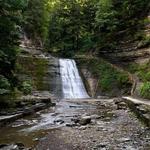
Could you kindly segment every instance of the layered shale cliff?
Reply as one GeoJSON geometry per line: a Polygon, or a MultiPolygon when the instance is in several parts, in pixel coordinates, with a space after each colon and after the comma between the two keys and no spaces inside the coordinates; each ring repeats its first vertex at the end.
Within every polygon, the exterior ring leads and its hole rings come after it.
{"type": "Polygon", "coordinates": [[[27,47],[23,47],[25,48],[22,48],[22,52],[19,56],[17,62],[18,68],[17,66],[16,72],[20,82],[26,82],[31,84],[33,92],[34,91],[48,91],[55,96],[60,97],[61,97],[62,92],[61,91],[61,81],[60,74],[59,59],[55,58],[48,54],[36,49],[27,47]]]}
{"type": "Polygon", "coordinates": [[[136,29],[136,31],[133,30],[135,30],[133,27],[129,29],[124,30],[119,32],[115,35],[117,43],[115,48],[109,50],[109,49],[103,51],[102,49],[100,53],[100,54],[103,58],[104,57],[113,63],[118,64],[127,64],[131,62],[141,62],[149,60],[150,54],[150,15],[149,15],[146,20],[146,21],[145,25],[140,28],[136,29]]]}

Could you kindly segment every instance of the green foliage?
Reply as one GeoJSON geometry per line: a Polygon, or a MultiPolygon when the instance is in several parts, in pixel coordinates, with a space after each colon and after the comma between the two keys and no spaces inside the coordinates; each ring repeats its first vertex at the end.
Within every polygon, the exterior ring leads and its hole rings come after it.
{"type": "MultiPolygon", "coordinates": [[[[47,88],[44,85],[43,79],[46,75],[47,69],[49,68],[48,63],[49,62],[45,59],[41,58],[37,58],[30,56],[32,57],[18,57],[17,62],[18,65],[19,63],[19,67],[17,71],[16,69],[17,74],[19,74],[20,79],[19,77],[20,82],[29,81],[30,81],[29,83],[31,84],[34,90],[44,90],[47,88]]],[[[49,90],[48,88],[47,90],[49,90]]]]}
{"type": "Polygon", "coordinates": [[[147,82],[143,83],[143,84],[140,89],[140,95],[144,98],[150,99],[150,82],[147,82]]]}
{"type": "MultiPolygon", "coordinates": [[[[46,41],[48,30],[49,13],[47,4],[48,2],[48,0],[28,0],[28,5],[24,13],[24,28],[26,33],[27,31],[28,36],[36,42],[35,44],[40,44],[40,42],[44,42],[43,43],[46,41]]],[[[40,46],[42,46],[41,44],[40,46]]]]}
{"type": "Polygon", "coordinates": [[[99,84],[103,91],[112,91],[114,87],[119,89],[128,88],[129,84],[129,78],[127,74],[119,71],[111,66],[110,64],[107,64],[107,62],[103,61],[102,60],[101,64],[97,65],[99,66],[98,68],[100,81],[99,84]]]}
{"type": "Polygon", "coordinates": [[[127,69],[132,73],[138,74],[137,75],[142,82],[149,82],[150,80],[150,62],[146,62],[148,63],[144,63],[140,65],[135,63],[129,65],[127,69]]]}
{"type": "Polygon", "coordinates": [[[119,22],[118,21],[117,16],[117,12],[114,8],[112,0],[100,0],[98,4],[98,11],[96,13],[96,18],[97,24],[98,24],[101,31],[104,32],[111,32],[115,30],[119,22]]]}
{"type": "Polygon", "coordinates": [[[26,5],[26,0],[14,0],[16,1],[10,0],[3,0],[5,1],[0,1],[0,24],[0,33],[1,31],[0,40],[0,74],[2,78],[2,75],[5,79],[5,84],[6,82],[11,84],[11,88],[15,86],[14,71],[16,58],[19,50],[19,44],[20,28],[22,20],[22,12],[24,8],[26,5]]]}
{"type": "Polygon", "coordinates": [[[145,36],[145,38],[144,36],[138,46],[138,48],[145,48],[150,46],[150,36],[145,36]]]}
{"type": "Polygon", "coordinates": [[[28,81],[24,81],[22,85],[21,91],[26,95],[31,94],[32,90],[32,84],[28,81]]]}
{"type": "MultiPolygon", "coordinates": [[[[72,1],[64,0],[59,0],[55,1],[53,0],[49,0],[47,4],[48,4],[48,8],[50,13],[48,19],[49,17],[49,25],[48,38],[46,41],[46,46],[49,51],[58,53],[66,57],[71,56],[78,52],[101,52],[101,50],[108,51],[113,51],[117,47],[119,38],[117,34],[120,32],[125,31],[125,32],[122,36],[130,35],[131,38],[136,39],[135,35],[143,26],[146,23],[145,16],[147,16],[150,6],[149,0],[142,0],[144,1],[137,0],[133,1],[127,0],[123,1],[111,0],[84,0],[86,1],[78,0],[70,0],[72,1]]],[[[34,0],[30,2],[32,2],[33,12],[30,7],[30,13],[26,16],[29,16],[29,20],[27,22],[31,21],[30,25],[34,26],[30,29],[39,29],[43,26],[45,21],[41,19],[47,14],[42,11],[37,16],[37,12],[44,9],[40,7],[38,8],[39,5],[46,3],[47,0],[41,0],[43,1],[36,0],[36,4],[34,0]],[[40,25],[41,26],[37,26],[37,21],[40,25]]],[[[149,42],[147,40],[143,41],[142,45],[147,46],[149,42]]],[[[40,33],[44,33],[41,30],[40,33]]]]}
{"type": "MultiPolygon", "coordinates": [[[[90,59],[89,61],[87,60],[83,62],[81,62],[81,66],[82,65],[88,66],[88,68],[92,73],[94,75],[99,79],[99,87],[102,91],[103,92],[108,93],[112,95],[120,94],[118,93],[120,92],[116,93],[115,89],[116,90],[120,91],[120,89],[124,90],[124,93],[128,92],[128,89],[130,89],[131,85],[128,74],[119,70],[115,68],[111,65],[105,61],[101,59],[102,60],[94,59],[90,59]]],[[[123,94],[122,92],[121,94],[123,94]]]]}
{"type": "Polygon", "coordinates": [[[7,94],[10,92],[10,88],[11,86],[8,80],[8,79],[1,75],[0,76],[0,95],[7,94]]]}
{"type": "MultiPolygon", "coordinates": [[[[149,0],[142,0],[144,1],[138,0],[133,1],[127,0],[123,1],[111,0],[88,0],[84,1],[80,0],[74,0],[70,1],[66,0],[57,1],[49,0],[50,9],[49,34],[48,32],[49,37],[47,40],[47,48],[49,48],[51,52],[59,52],[64,56],[71,56],[78,52],[101,52],[101,50],[106,51],[113,51],[117,47],[119,39],[118,34],[125,30],[121,36],[128,36],[133,39],[136,39],[136,35],[146,22],[145,17],[148,13],[150,6],[149,0]]],[[[144,40],[142,45],[146,46],[149,44],[148,40],[144,40]]]]}
{"type": "Polygon", "coordinates": [[[4,76],[0,75],[0,88],[3,89],[10,89],[10,84],[8,80],[8,78],[7,80],[4,76]]]}
{"type": "Polygon", "coordinates": [[[19,51],[19,44],[21,27],[23,19],[22,13],[27,5],[27,0],[0,0],[0,108],[5,108],[12,107],[14,106],[15,92],[15,88],[17,85],[17,80],[15,76],[14,70],[15,70],[16,59],[19,51]]]}
{"type": "Polygon", "coordinates": [[[139,92],[140,92],[141,97],[145,98],[150,99],[150,62],[146,62],[148,63],[141,64],[141,65],[133,63],[134,64],[129,65],[128,70],[132,73],[136,74],[140,80],[140,82],[141,82],[143,83],[141,87],[140,88],[139,92]]]}
{"type": "MultiPolygon", "coordinates": [[[[149,15],[148,14],[148,11],[150,7],[150,4],[148,0],[142,0],[144,1],[136,0],[132,1],[128,0],[123,1],[109,0],[100,0],[98,4],[98,9],[96,13],[96,23],[99,28],[99,38],[100,36],[98,43],[99,51],[104,50],[109,51],[109,50],[113,51],[117,45],[118,41],[120,40],[118,34],[121,31],[126,31],[121,34],[121,39],[126,36],[128,36],[133,39],[135,39],[135,36],[140,29],[145,25],[145,20],[144,22],[145,16],[149,15]]],[[[149,45],[147,43],[149,42],[145,41],[144,41],[143,45],[145,46],[149,45]]]]}
{"type": "MultiPolygon", "coordinates": [[[[0,95],[0,109],[7,109],[8,111],[8,108],[14,108],[15,106],[15,101],[17,97],[16,93],[17,93],[15,89],[12,91],[3,89],[5,90],[3,91],[8,91],[0,95]]],[[[0,90],[1,92],[1,88],[0,90]]]]}
{"type": "Polygon", "coordinates": [[[50,18],[49,37],[47,44],[49,48],[50,47],[51,51],[59,52],[64,56],[71,56],[79,50],[82,50],[86,48],[86,50],[92,48],[95,43],[94,42],[94,35],[95,23],[94,25],[95,19],[95,11],[96,7],[95,6],[96,2],[94,1],[86,0],[88,1],[80,1],[74,0],[70,1],[66,0],[63,0],[58,2],[52,10],[50,14],[50,18]]]}
{"type": "MultiPolygon", "coordinates": [[[[65,57],[71,57],[78,52],[90,52],[96,54],[103,50],[105,51],[114,50],[118,44],[119,39],[118,34],[124,32],[130,35],[131,38],[142,41],[138,48],[148,47],[150,43],[150,39],[143,34],[140,29],[142,29],[145,24],[150,23],[145,18],[149,12],[150,4],[149,0],[133,0],[135,1],[127,0],[122,1],[114,0],[4,0],[0,0],[0,29],[1,33],[0,40],[0,80],[3,91],[0,93],[5,93],[8,89],[12,90],[17,85],[14,73],[15,65],[19,50],[20,31],[23,29],[31,39],[35,40],[35,44],[42,46],[46,44],[48,50],[52,52],[58,52],[65,57]]],[[[111,89],[110,84],[116,84],[118,88],[122,86],[128,78],[126,76],[115,71],[108,65],[105,64],[101,65],[96,63],[93,69],[98,75],[102,77],[101,84],[104,90],[107,89],[111,89]]],[[[143,81],[149,81],[150,72],[147,68],[145,70],[140,68],[137,72],[143,81]]],[[[36,62],[40,64],[38,69],[36,71],[37,76],[41,79],[44,73],[41,62],[36,62]]],[[[38,86],[40,86],[39,82],[38,86]]]]}
{"type": "Polygon", "coordinates": [[[148,71],[145,76],[145,79],[148,81],[150,81],[150,71],[148,71]]]}

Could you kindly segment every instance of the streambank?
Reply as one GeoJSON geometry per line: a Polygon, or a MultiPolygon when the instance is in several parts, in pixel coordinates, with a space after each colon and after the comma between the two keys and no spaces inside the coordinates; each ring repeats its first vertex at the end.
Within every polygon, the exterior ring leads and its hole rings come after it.
{"type": "Polygon", "coordinates": [[[61,128],[48,133],[48,134],[45,138],[40,140],[36,148],[37,150],[48,149],[61,150],[59,149],[66,150],[88,150],[111,149],[126,149],[126,150],[130,149],[143,150],[141,149],[148,150],[150,147],[149,143],[150,141],[150,133],[148,128],[141,124],[137,118],[133,114],[129,109],[126,104],[122,100],[120,103],[116,103],[116,99],[99,99],[95,100],[91,99],[92,100],[76,101],[75,100],[68,105],[73,107],[68,108],[68,113],[72,112],[73,110],[78,111],[78,116],[70,116],[71,121],[70,123],[63,119],[67,125],[61,128]],[[84,117],[91,118],[91,121],[86,124],[82,125],[76,121],[79,118],[86,118],[84,117]],[[88,110],[87,106],[88,104],[88,110]]]}
{"type": "MultiPolygon", "coordinates": [[[[124,101],[119,102],[114,99],[110,99],[102,97],[98,99],[75,99],[73,98],[69,100],[58,98],[62,93],[62,86],[61,82],[60,66],[58,63],[58,59],[54,58],[44,55],[39,54],[31,56],[33,55],[28,56],[24,55],[21,56],[22,64],[23,68],[25,68],[22,73],[24,79],[33,79],[33,87],[35,91],[38,90],[43,91],[44,93],[51,89],[50,80],[54,83],[52,87],[54,93],[50,96],[59,96],[53,100],[57,105],[54,107],[49,107],[46,109],[36,112],[30,116],[26,116],[8,124],[0,129],[0,134],[5,136],[0,137],[0,143],[5,145],[10,144],[22,143],[26,147],[32,149],[43,150],[47,149],[58,150],[71,150],[112,149],[134,149],[138,150],[143,149],[145,150],[150,148],[150,134],[149,129],[140,122],[133,114],[127,106],[124,101]],[[43,69],[43,65],[48,67],[43,69]],[[31,64],[32,60],[35,63],[31,64]],[[44,82],[44,84],[40,84],[44,82]]],[[[35,93],[35,95],[30,95],[28,100],[34,101],[35,97],[38,97],[37,102],[38,102],[42,99],[38,93],[35,93]]],[[[70,75],[67,74],[66,78],[74,77],[72,71],[70,75]]],[[[46,98],[47,93],[42,96],[46,98]]],[[[65,82],[69,84],[72,84],[72,82],[65,82]]],[[[122,73],[120,77],[124,77],[122,73]]],[[[25,96],[24,99],[25,99],[29,96],[25,96]]]]}
{"type": "Polygon", "coordinates": [[[123,97],[124,101],[126,102],[128,106],[135,114],[141,121],[142,122],[149,127],[150,127],[150,102],[149,100],[145,100],[131,97],[123,97]]]}
{"type": "Polygon", "coordinates": [[[31,149],[42,150],[48,149],[57,150],[88,150],[111,149],[124,149],[149,150],[150,146],[150,130],[139,121],[128,107],[125,102],[121,101],[117,98],[113,99],[92,99],[76,100],[78,99],[62,100],[57,102],[55,107],[51,108],[41,111],[30,117],[26,117],[22,119],[17,120],[5,127],[1,128],[0,133],[2,135],[6,135],[0,137],[0,143],[23,143],[24,146],[31,149]]]}
{"type": "Polygon", "coordinates": [[[61,95],[61,85],[59,73],[59,66],[58,59],[53,57],[50,55],[46,53],[42,53],[42,52],[38,50],[34,50],[26,48],[18,57],[16,70],[15,72],[18,79],[18,90],[14,91],[14,95],[10,97],[6,95],[4,99],[5,100],[1,100],[0,121],[0,125],[2,126],[11,122],[17,119],[25,116],[30,115],[37,111],[48,108],[49,107],[54,105],[53,101],[56,97],[55,98],[56,94],[58,99],[61,95]]]}
{"type": "Polygon", "coordinates": [[[51,101],[54,101],[54,98],[48,93],[35,92],[31,95],[26,96],[22,96],[19,100],[20,101],[15,101],[15,107],[14,107],[10,109],[4,109],[0,111],[0,127],[1,127],[5,126],[18,119],[22,118],[26,116],[29,116],[41,110],[45,109],[49,107],[55,106],[55,103],[51,101]]]}

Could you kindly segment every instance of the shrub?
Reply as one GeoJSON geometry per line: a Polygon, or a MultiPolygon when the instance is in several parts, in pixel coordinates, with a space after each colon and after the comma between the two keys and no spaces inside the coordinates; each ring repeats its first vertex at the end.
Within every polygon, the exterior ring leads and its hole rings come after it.
{"type": "Polygon", "coordinates": [[[110,64],[106,61],[102,59],[90,59],[89,61],[85,60],[85,62],[81,62],[81,65],[86,65],[93,75],[98,79],[99,79],[99,88],[100,88],[102,92],[113,95],[117,95],[116,90],[121,91],[123,89],[124,91],[122,92],[127,93],[131,86],[131,83],[130,83],[128,74],[125,72],[123,72],[115,68],[110,64]]]}
{"type": "Polygon", "coordinates": [[[102,77],[100,82],[100,86],[103,92],[104,91],[110,91],[112,88],[112,83],[114,83],[115,82],[113,78],[112,79],[111,75],[107,74],[104,74],[106,75],[102,77]]]}
{"type": "Polygon", "coordinates": [[[0,76],[0,95],[6,94],[9,93],[10,89],[10,85],[11,86],[8,80],[8,79],[1,75],[0,76]]]}
{"type": "Polygon", "coordinates": [[[22,85],[22,89],[21,90],[25,95],[30,94],[31,94],[32,90],[32,86],[30,82],[28,81],[24,81],[22,85]]]}
{"type": "Polygon", "coordinates": [[[149,99],[150,97],[150,82],[147,82],[143,83],[143,84],[140,88],[140,95],[144,98],[145,98],[149,99]]]}
{"type": "Polygon", "coordinates": [[[129,83],[130,85],[129,81],[129,77],[128,74],[126,74],[122,72],[118,72],[116,76],[118,82],[118,86],[120,86],[120,88],[126,87],[129,83]]]}
{"type": "Polygon", "coordinates": [[[145,48],[149,46],[150,44],[150,37],[146,36],[148,37],[144,37],[142,41],[139,43],[138,48],[145,48]]]}
{"type": "Polygon", "coordinates": [[[1,75],[0,76],[0,88],[7,89],[11,88],[10,87],[10,84],[8,80],[8,79],[1,75]]]}
{"type": "Polygon", "coordinates": [[[150,81],[150,71],[146,73],[145,76],[146,81],[150,81]]]}

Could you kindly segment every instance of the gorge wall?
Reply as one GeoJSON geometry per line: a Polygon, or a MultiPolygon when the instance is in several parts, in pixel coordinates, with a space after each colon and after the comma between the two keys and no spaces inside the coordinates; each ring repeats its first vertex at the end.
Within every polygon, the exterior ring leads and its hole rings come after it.
{"type": "Polygon", "coordinates": [[[141,29],[138,30],[136,34],[137,38],[141,33],[143,37],[144,35],[144,40],[137,39],[132,38],[132,35],[129,35],[132,33],[127,34],[128,30],[122,31],[117,33],[117,37],[118,41],[117,42],[117,46],[115,49],[111,50],[103,51],[103,50],[100,52],[101,56],[107,59],[113,63],[117,64],[121,63],[123,64],[127,64],[131,62],[143,63],[144,62],[149,60],[150,54],[150,44],[149,46],[150,40],[150,14],[147,18],[148,22],[144,24],[146,25],[141,29]]]}
{"type": "Polygon", "coordinates": [[[74,60],[72,59],[61,59],[54,57],[53,57],[47,53],[41,52],[32,48],[32,49],[27,48],[25,49],[25,46],[24,49],[18,59],[17,63],[19,67],[16,71],[17,71],[17,75],[20,82],[24,82],[28,83],[32,86],[33,90],[33,92],[36,91],[48,91],[53,95],[58,98],[68,98],[66,99],[75,98],[89,98],[89,96],[86,91],[85,87],[80,76],[78,69],[74,60]]]}
{"type": "Polygon", "coordinates": [[[35,91],[48,91],[55,96],[57,95],[57,97],[62,97],[61,86],[60,69],[59,65],[59,61],[57,58],[53,57],[50,55],[47,56],[37,50],[29,50],[28,48],[28,53],[27,51],[24,55],[25,51],[18,57],[17,64],[19,64],[19,68],[17,70],[17,75],[19,79],[20,82],[27,82],[31,83],[34,92],[35,91]]]}

